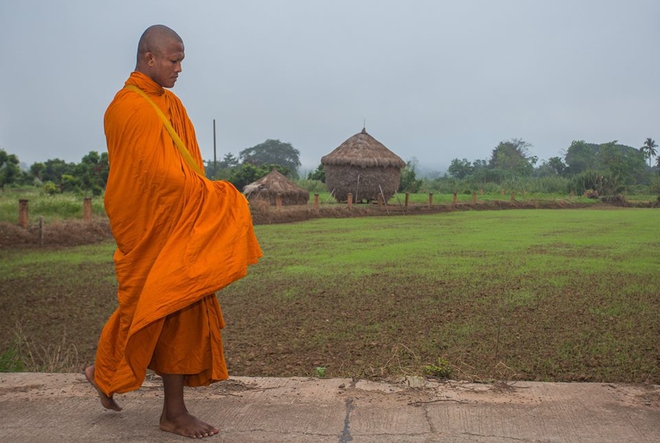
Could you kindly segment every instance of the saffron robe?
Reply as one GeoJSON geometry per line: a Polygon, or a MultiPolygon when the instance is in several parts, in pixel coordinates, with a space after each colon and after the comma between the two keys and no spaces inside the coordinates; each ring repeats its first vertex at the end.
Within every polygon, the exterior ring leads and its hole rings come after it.
{"type": "MultiPolygon", "coordinates": [[[[135,91],[121,89],[106,111],[104,122],[110,167],[105,196],[105,207],[117,246],[114,258],[118,289],[118,307],[106,324],[100,337],[95,364],[95,383],[107,396],[140,388],[149,367],[160,373],[184,374],[187,386],[205,385],[228,377],[222,348],[221,333],[224,323],[215,292],[246,275],[248,265],[256,263],[261,253],[253,228],[247,200],[232,184],[222,181],[211,181],[195,172],[184,160],[153,106],[135,91]]],[[[143,73],[133,72],[125,83],[141,88],[165,114],[195,161],[203,170],[203,163],[193,126],[180,100],[143,73]]]]}

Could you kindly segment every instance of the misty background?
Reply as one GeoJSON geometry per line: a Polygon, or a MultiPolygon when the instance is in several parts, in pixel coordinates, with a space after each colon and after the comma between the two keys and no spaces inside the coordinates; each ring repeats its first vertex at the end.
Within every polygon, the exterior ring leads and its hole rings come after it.
{"type": "Polygon", "coordinates": [[[657,82],[660,2],[649,0],[582,0],[570,1],[478,0],[444,1],[342,0],[327,2],[308,0],[219,2],[188,1],[75,1],[0,0],[0,52],[2,56],[0,91],[0,147],[27,164],[57,158],[76,163],[89,151],[104,152],[103,113],[134,67],[137,42],[144,29],[157,22],[171,27],[183,38],[186,49],[183,71],[173,91],[181,98],[195,126],[204,159],[213,159],[213,119],[217,120],[217,160],[273,138],[290,143],[299,150],[303,173],[317,168],[321,158],[365,126],[369,133],[406,161],[417,159],[420,172],[445,170],[453,158],[486,159],[501,141],[517,138],[532,144],[528,151],[542,160],[562,155],[574,139],[598,144],[613,141],[639,148],[647,137],[657,138],[659,94],[657,82]]]}

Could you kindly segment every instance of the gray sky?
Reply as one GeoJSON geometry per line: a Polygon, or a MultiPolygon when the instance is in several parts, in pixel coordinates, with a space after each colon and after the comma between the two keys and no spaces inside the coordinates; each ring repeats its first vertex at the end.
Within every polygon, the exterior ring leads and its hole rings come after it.
{"type": "Polygon", "coordinates": [[[0,0],[0,147],[28,164],[53,158],[77,162],[89,151],[104,151],[103,113],[134,67],[137,42],[145,27],[162,22],[180,33],[186,47],[184,69],[173,91],[182,99],[195,126],[204,158],[213,159],[212,121],[216,118],[218,159],[228,152],[235,154],[270,138],[288,142],[300,151],[304,170],[315,169],[322,157],[365,126],[368,132],[405,160],[416,158],[422,168],[444,170],[453,158],[487,159],[498,142],[519,137],[532,144],[530,153],[544,159],[560,155],[576,138],[599,144],[614,140],[638,148],[648,136],[660,140],[659,87],[660,2],[656,0],[325,0],[157,1],[143,0],[0,0]]]}

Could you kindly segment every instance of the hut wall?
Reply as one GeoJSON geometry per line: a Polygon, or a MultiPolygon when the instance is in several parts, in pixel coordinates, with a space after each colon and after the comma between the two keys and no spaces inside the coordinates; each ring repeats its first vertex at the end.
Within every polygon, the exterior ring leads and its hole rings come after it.
{"type": "Polygon", "coordinates": [[[392,197],[399,187],[400,181],[400,169],[395,167],[389,167],[385,168],[379,167],[372,168],[347,165],[324,165],[326,176],[326,185],[329,192],[334,192],[335,199],[339,202],[343,202],[347,200],[348,193],[352,193],[354,202],[376,200],[381,192],[381,187],[386,200],[392,197]]]}

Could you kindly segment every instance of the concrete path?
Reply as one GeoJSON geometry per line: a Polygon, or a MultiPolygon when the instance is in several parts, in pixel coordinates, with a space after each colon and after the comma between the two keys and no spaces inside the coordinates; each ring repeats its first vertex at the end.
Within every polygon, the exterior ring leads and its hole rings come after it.
{"type": "MultiPolygon", "coordinates": [[[[221,428],[221,434],[208,438],[208,442],[485,442],[613,442],[660,443],[660,386],[574,383],[536,383],[528,382],[485,384],[431,381],[419,378],[410,378],[395,382],[376,382],[346,379],[272,378],[236,377],[212,387],[186,390],[188,408],[201,418],[221,428]]],[[[162,390],[159,380],[149,379],[139,391],[116,397],[124,409],[120,413],[103,410],[95,393],[82,374],[54,374],[4,373],[0,376],[0,442],[24,443],[43,442],[164,442],[189,440],[159,430],[157,424],[162,404],[162,390]]]]}

